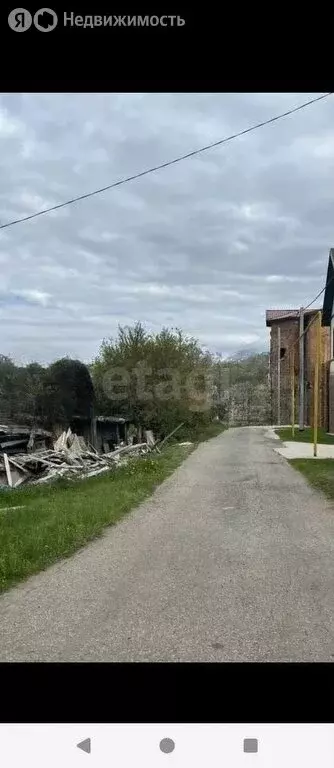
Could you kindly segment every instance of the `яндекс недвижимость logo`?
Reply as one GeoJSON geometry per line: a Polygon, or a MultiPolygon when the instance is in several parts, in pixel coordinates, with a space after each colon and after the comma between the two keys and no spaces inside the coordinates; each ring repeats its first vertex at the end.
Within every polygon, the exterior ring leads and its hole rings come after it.
{"type": "Polygon", "coordinates": [[[10,12],[8,19],[8,23],[12,30],[19,32],[27,31],[33,24],[39,31],[44,32],[53,31],[57,25],[58,21],[57,13],[49,8],[42,8],[35,13],[33,17],[27,9],[21,8],[16,8],[10,12]]]}

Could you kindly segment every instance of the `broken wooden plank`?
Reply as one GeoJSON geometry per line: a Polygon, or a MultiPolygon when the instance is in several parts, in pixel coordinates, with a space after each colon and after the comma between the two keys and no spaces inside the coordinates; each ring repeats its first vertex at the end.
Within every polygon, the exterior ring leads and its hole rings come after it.
{"type": "Polygon", "coordinates": [[[29,474],[28,470],[23,466],[16,461],[11,457],[8,457],[8,460],[10,464],[11,464],[21,471],[26,474],[29,474]]]}
{"type": "Polygon", "coordinates": [[[9,487],[12,487],[13,485],[12,477],[11,472],[10,463],[9,465],[8,457],[6,453],[3,454],[6,474],[7,480],[9,487]]]}
{"type": "Polygon", "coordinates": [[[51,472],[46,475],[31,482],[31,485],[36,485],[43,484],[49,482],[57,477],[62,477],[64,473],[59,471],[53,471],[55,472],[51,472]]]}
{"type": "Polygon", "coordinates": [[[117,449],[104,455],[103,458],[105,459],[112,458],[110,459],[115,458],[119,455],[123,454],[124,453],[129,453],[134,452],[137,450],[144,449],[148,449],[147,443],[146,442],[144,443],[140,443],[133,445],[128,445],[117,449]]]}
{"type": "Polygon", "coordinates": [[[58,463],[50,461],[49,459],[45,459],[40,456],[41,457],[36,457],[36,462],[49,467],[54,468],[58,467],[59,465],[58,463]]]}
{"type": "Polygon", "coordinates": [[[17,506],[12,506],[4,507],[0,507],[0,512],[12,510],[16,510],[25,508],[25,505],[19,505],[17,506]]]}
{"type": "Polygon", "coordinates": [[[86,478],[95,476],[103,473],[107,471],[110,471],[110,467],[109,466],[105,466],[98,469],[95,469],[89,472],[82,475],[81,476],[83,479],[86,478]]]}
{"type": "Polygon", "coordinates": [[[26,444],[26,442],[27,442],[25,438],[19,438],[17,439],[8,440],[2,441],[0,442],[0,446],[1,450],[3,450],[9,448],[13,448],[22,445],[22,446],[26,444]]]}
{"type": "Polygon", "coordinates": [[[96,453],[92,453],[91,451],[84,451],[86,452],[82,455],[85,457],[85,456],[90,457],[95,461],[100,462],[106,457],[104,456],[100,456],[96,453]]]}
{"type": "Polygon", "coordinates": [[[27,446],[27,451],[31,451],[33,449],[35,440],[35,430],[36,429],[32,428],[27,446]]]}
{"type": "Polygon", "coordinates": [[[75,457],[81,457],[82,453],[86,450],[86,446],[83,447],[82,442],[76,434],[72,434],[72,440],[70,448],[68,449],[71,455],[75,457]]]}
{"type": "Polygon", "coordinates": [[[55,442],[54,445],[54,450],[57,452],[61,450],[66,447],[66,432],[64,431],[58,438],[55,442]]]}
{"type": "Polygon", "coordinates": [[[156,441],[155,445],[153,446],[152,450],[156,449],[157,451],[157,447],[158,445],[160,450],[162,446],[163,445],[180,429],[184,424],[185,423],[181,423],[173,430],[161,441],[156,441]]]}
{"type": "Polygon", "coordinates": [[[145,430],[144,433],[145,438],[147,443],[149,447],[153,447],[155,443],[155,442],[152,430],[145,430]]]}
{"type": "Polygon", "coordinates": [[[29,478],[25,475],[26,476],[21,477],[17,480],[13,486],[13,488],[16,488],[27,481],[28,479],[29,478]]]}

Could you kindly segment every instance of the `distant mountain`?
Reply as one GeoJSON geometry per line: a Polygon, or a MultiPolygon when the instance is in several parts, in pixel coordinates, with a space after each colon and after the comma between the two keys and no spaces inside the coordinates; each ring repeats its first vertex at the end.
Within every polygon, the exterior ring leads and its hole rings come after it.
{"type": "Polygon", "coordinates": [[[256,348],[248,349],[250,348],[246,349],[245,349],[237,351],[232,355],[227,358],[228,361],[243,361],[260,354],[267,354],[266,351],[256,348]]]}

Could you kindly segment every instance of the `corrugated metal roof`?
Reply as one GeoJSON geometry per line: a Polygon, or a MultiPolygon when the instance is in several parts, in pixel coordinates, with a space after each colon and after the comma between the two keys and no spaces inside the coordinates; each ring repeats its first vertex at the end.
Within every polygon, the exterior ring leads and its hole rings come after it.
{"type": "MultiPolygon", "coordinates": [[[[130,417],[106,416],[97,416],[96,421],[100,423],[106,422],[107,423],[118,423],[123,424],[131,421],[130,417]]],[[[90,417],[83,417],[78,415],[74,415],[71,420],[72,421],[90,422],[90,417]]]]}
{"type": "Polygon", "coordinates": [[[100,423],[106,423],[123,424],[130,421],[130,418],[119,417],[113,416],[109,417],[105,416],[98,416],[96,420],[100,423]]]}

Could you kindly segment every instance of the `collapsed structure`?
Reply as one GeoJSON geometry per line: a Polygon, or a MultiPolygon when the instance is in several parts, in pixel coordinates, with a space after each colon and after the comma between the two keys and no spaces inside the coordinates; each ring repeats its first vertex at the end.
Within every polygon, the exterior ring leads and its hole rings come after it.
{"type": "Polygon", "coordinates": [[[108,452],[100,453],[81,436],[72,432],[71,428],[63,432],[53,443],[51,433],[41,430],[28,430],[24,432],[25,428],[0,427],[0,440],[2,439],[2,456],[0,453],[0,488],[16,488],[24,484],[36,485],[50,482],[58,478],[79,479],[95,476],[114,469],[127,463],[131,456],[143,456],[156,447],[151,431],[145,433],[146,441],[136,444],[120,442],[119,446],[108,452]],[[4,433],[7,439],[2,438],[4,433]],[[7,447],[9,451],[3,449],[7,447]]]}

